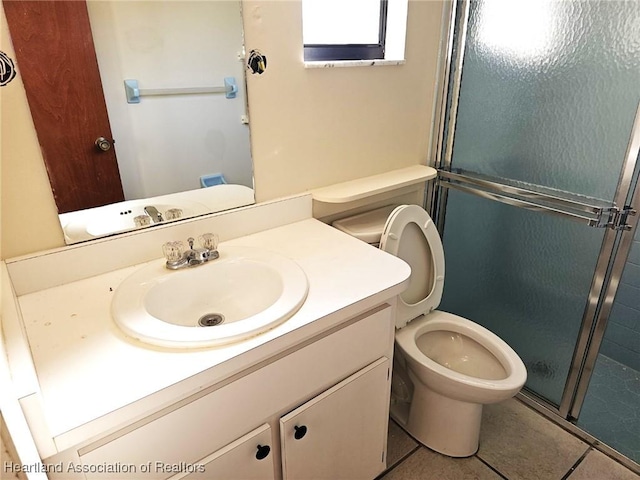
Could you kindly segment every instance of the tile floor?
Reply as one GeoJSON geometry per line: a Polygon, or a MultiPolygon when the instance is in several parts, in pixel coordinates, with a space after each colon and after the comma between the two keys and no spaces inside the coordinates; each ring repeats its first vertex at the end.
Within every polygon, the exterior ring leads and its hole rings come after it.
{"type": "Polygon", "coordinates": [[[434,452],[418,444],[394,422],[390,421],[388,448],[388,470],[380,476],[378,480],[464,480],[468,479],[493,480],[640,480],[640,476],[605,455],[553,423],[516,399],[512,399],[504,403],[485,406],[481,433],[480,448],[476,455],[463,459],[453,459],[434,452]]]}

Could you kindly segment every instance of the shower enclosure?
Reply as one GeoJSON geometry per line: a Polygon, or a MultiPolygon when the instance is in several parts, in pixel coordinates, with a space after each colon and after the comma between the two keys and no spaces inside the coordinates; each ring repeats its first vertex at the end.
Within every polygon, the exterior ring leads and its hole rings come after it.
{"type": "Polygon", "coordinates": [[[635,234],[640,206],[638,155],[640,148],[640,1],[463,0],[452,3],[446,53],[441,107],[438,112],[439,134],[433,148],[440,179],[429,193],[428,206],[440,228],[446,253],[447,277],[441,309],[470,318],[498,334],[518,352],[528,368],[527,401],[603,441],[607,452],[637,470],[640,457],[640,236],[635,234]]]}

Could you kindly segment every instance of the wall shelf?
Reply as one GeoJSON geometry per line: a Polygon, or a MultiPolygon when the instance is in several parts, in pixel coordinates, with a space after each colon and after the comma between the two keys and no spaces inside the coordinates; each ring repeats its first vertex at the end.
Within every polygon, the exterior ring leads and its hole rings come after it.
{"type": "Polygon", "coordinates": [[[317,189],[311,191],[313,200],[326,203],[345,203],[363,199],[378,194],[384,193],[427,181],[436,177],[437,172],[434,168],[423,165],[415,165],[413,166],[359,179],[353,180],[317,189]]]}

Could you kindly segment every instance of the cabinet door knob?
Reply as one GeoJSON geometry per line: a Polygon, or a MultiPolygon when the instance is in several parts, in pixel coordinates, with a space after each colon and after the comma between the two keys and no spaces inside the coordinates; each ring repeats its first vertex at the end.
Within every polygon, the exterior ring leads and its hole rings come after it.
{"type": "Polygon", "coordinates": [[[294,426],[295,433],[294,434],[294,438],[299,440],[300,439],[301,439],[306,435],[307,431],[307,427],[303,425],[301,426],[294,426]]]}
{"type": "Polygon", "coordinates": [[[270,451],[270,447],[267,445],[257,445],[256,459],[261,460],[265,458],[269,455],[270,451]]]}

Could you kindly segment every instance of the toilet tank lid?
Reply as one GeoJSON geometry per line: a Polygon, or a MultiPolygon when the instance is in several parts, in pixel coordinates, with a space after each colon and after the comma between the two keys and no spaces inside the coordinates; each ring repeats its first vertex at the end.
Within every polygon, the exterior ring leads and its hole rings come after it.
{"type": "Polygon", "coordinates": [[[386,222],[391,212],[395,209],[396,205],[390,205],[341,219],[333,222],[332,226],[346,233],[370,244],[376,244],[380,242],[381,236],[386,222]]]}

